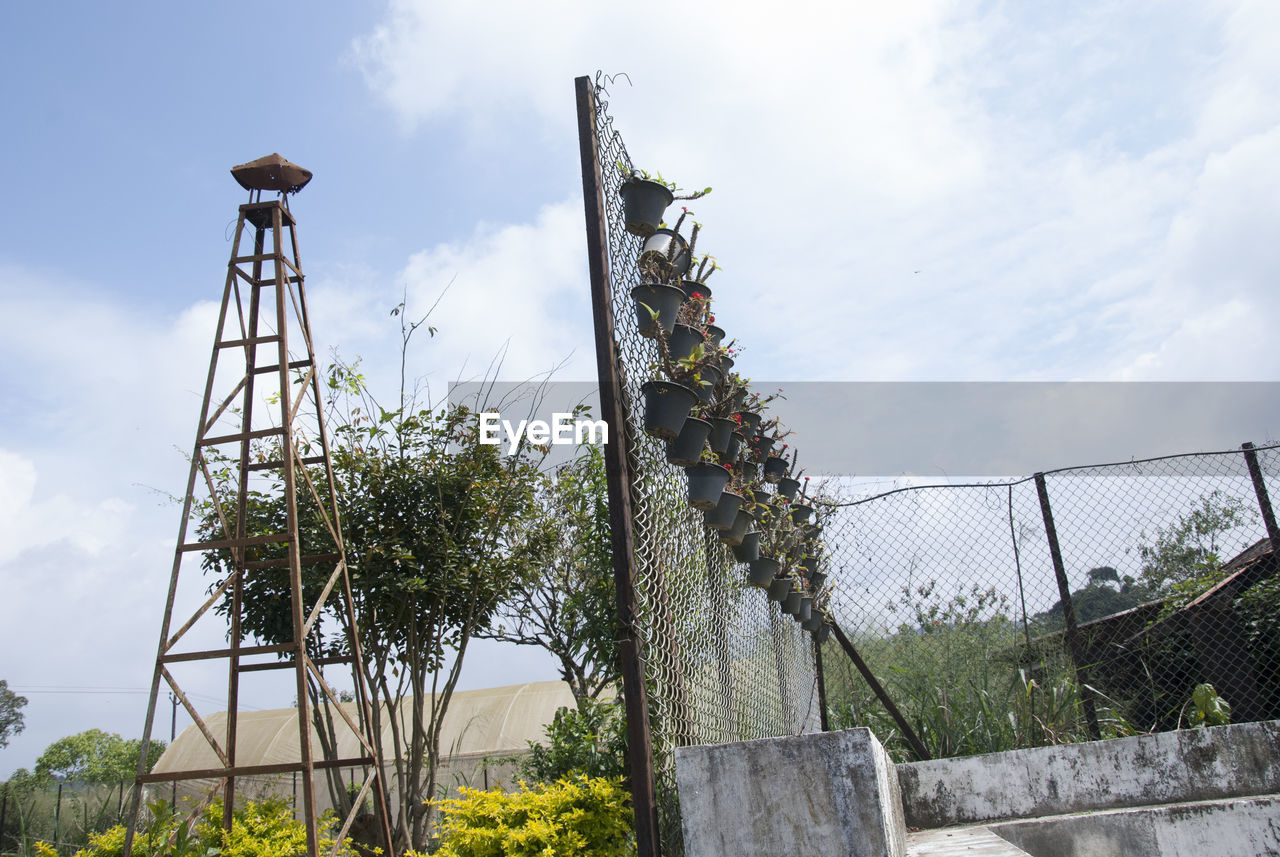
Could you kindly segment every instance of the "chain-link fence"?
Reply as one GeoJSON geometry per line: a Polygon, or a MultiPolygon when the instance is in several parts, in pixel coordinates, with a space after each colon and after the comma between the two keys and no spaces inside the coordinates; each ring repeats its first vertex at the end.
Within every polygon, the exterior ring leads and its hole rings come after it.
{"type": "Polygon", "coordinates": [[[662,853],[681,854],[679,817],[677,813],[673,753],[676,747],[792,734],[818,729],[819,718],[812,644],[808,633],[751,585],[725,545],[705,526],[702,513],[690,507],[685,471],[667,461],[665,443],[643,432],[644,397],[641,388],[660,358],[658,341],[641,335],[631,291],[643,281],[637,263],[643,241],[626,230],[619,187],[635,167],[602,99],[606,92],[596,83],[595,131],[604,201],[609,275],[615,313],[613,318],[628,439],[637,599],[636,626],[642,653],[649,704],[662,853]]]}
{"type": "MultiPolygon", "coordinates": [[[[1232,722],[1280,717],[1280,589],[1269,550],[1266,487],[1280,476],[1280,447],[1258,448],[1256,479],[1249,466],[1250,450],[1182,455],[1128,463],[1069,468],[1006,483],[908,487],[832,508],[825,534],[831,557],[832,612],[932,756],[950,756],[1174,728],[1223,719],[1227,702],[1232,722]]],[[[834,728],[869,725],[901,759],[913,755],[879,701],[833,643],[825,645],[823,674],[834,728]]]]}

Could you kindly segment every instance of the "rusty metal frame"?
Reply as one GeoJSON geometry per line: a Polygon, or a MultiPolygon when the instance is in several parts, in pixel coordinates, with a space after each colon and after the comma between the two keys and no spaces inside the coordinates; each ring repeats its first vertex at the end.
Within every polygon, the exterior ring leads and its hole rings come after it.
{"type": "Polygon", "coordinates": [[[130,857],[140,809],[143,784],[214,778],[218,782],[203,806],[221,789],[224,796],[224,827],[230,829],[238,777],[287,773],[302,774],[302,811],[309,857],[320,857],[314,773],[337,767],[359,767],[367,772],[365,782],[340,830],[345,836],[366,796],[373,790],[385,855],[393,857],[388,808],[388,791],[376,736],[341,528],[294,219],[284,198],[262,201],[260,191],[250,191],[250,203],[240,205],[193,451],[154,668],[136,781],[122,854],[130,857]],[[240,674],[268,669],[292,669],[298,709],[299,762],[242,765],[236,760],[240,674]],[[145,769],[162,681],[172,690],[213,750],[223,767],[152,774],[145,769]],[[321,674],[321,665],[350,664],[355,686],[358,723],[339,707],[340,717],[358,737],[364,753],[351,759],[316,759],[312,745],[312,706],[308,690],[308,674],[317,680],[323,698],[337,706],[339,699],[321,674]],[[293,639],[278,645],[245,645],[241,626],[243,586],[248,574],[270,567],[289,569],[293,639]],[[226,735],[216,735],[167,668],[170,663],[215,659],[228,661],[226,735]],[[227,549],[232,556],[233,570],[200,607],[173,632],[180,571],[187,554],[227,549]],[[273,469],[280,474],[287,511],[285,533],[246,536],[250,473],[273,469]],[[228,648],[180,652],[173,649],[219,599],[230,598],[228,648]],[[349,656],[310,658],[306,646],[318,618],[336,594],[338,619],[350,646],[349,656]],[[305,490],[320,511],[337,552],[303,555],[298,518],[298,490],[305,490]],[[234,508],[224,508],[207,462],[206,449],[225,444],[237,445],[238,488],[234,508]],[[201,542],[187,541],[198,482],[202,477],[212,499],[223,537],[201,542]],[[304,604],[302,566],[332,560],[334,567],[314,604],[304,604]],[[243,356],[243,375],[227,397],[214,401],[220,359],[238,353],[243,356]],[[266,415],[255,411],[255,380],[275,373],[279,397],[266,415]],[[307,418],[315,429],[321,455],[302,455],[294,423],[307,405],[307,418]],[[252,441],[277,436],[283,453],[278,460],[255,461],[252,441]],[[285,543],[285,558],[261,561],[248,560],[248,547],[285,543]],[[240,431],[211,435],[224,415],[239,408],[240,431]],[[305,466],[323,465],[329,500],[323,501],[305,466]],[[289,329],[300,330],[305,359],[290,355],[289,329]],[[257,366],[258,346],[273,346],[274,364],[257,366]],[[242,664],[242,658],[272,653],[283,660],[242,664]],[[240,255],[247,227],[252,227],[252,253],[240,255]],[[302,383],[292,383],[296,371],[302,383]]]}

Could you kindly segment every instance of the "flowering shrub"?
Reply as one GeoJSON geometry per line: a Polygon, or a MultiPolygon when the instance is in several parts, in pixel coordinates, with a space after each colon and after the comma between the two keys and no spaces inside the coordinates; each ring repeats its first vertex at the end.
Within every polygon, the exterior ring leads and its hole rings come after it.
{"type": "MultiPolygon", "coordinates": [[[[166,802],[158,801],[149,805],[151,820],[138,824],[131,852],[142,857],[276,857],[292,857],[306,851],[306,833],[304,824],[294,819],[289,803],[285,798],[273,797],[260,802],[248,802],[235,810],[231,831],[222,830],[222,801],[216,801],[202,811],[194,830],[188,830],[183,814],[174,813],[166,802]]],[[[99,834],[90,835],[89,846],[75,853],[74,857],[119,857],[123,851],[125,826],[117,825],[99,834]]],[[[319,819],[320,851],[329,854],[334,844],[332,837],[338,824],[337,816],[329,810],[319,819]]],[[[37,857],[58,857],[56,850],[44,843],[36,843],[37,857]]],[[[347,839],[336,853],[341,857],[355,857],[347,839]]]]}
{"type": "Polygon", "coordinates": [[[461,788],[462,797],[434,802],[443,810],[440,827],[441,845],[435,857],[534,857],[587,854],[597,857],[628,857],[636,852],[629,797],[618,779],[591,778],[579,774],[550,784],[529,786],[522,782],[519,791],[509,793],[461,788]]]}

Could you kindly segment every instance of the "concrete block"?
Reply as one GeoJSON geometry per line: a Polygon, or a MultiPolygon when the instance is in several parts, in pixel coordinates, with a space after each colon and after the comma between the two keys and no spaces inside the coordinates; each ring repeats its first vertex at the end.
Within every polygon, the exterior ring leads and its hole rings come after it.
{"type": "Polygon", "coordinates": [[[1028,749],[970,757],[907,763],[898,766],[907,825],[924,828],[1104,809],[1280,793],[1280,722],[1269,721],[1137,736],[1114,740],[1028,749]]]}
{"type": "Polygon", "coordinates": [[[690,857],[776,857],[780,854],[874,857],[904,857],[906,836],[896,769],[870,730],[859,728],[844,731],[676,749],[675,758],[686,853],[690,857]]]}

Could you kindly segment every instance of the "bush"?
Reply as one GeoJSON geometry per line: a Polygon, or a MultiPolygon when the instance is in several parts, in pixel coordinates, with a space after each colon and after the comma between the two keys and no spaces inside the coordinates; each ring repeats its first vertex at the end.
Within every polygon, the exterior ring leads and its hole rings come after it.
{"type": "Polygon", "coordinates": [[[441,844],[435,857],[538,857],[585,854],[594,857],[627,857],[636,853],[629,797],[618,779],[594,778],[578,775],[550,784],[538,784],[530,788],[522,781],[520,791],[509,793],[462,788],[462,797],[434,802],[443,812],[440,828],[441,844]]]}
{"type": "MultiPolygon", "coordinates": [[[[183,813],[175,813],[164,800],[149,804],[150,818],[144,824],[140,819],[131,852],[139,857],[277,857],[291,857],[306,851],[305,824],[293,818],[289,802],[283,798],[270,798],[260,802],[248,802],[234,811],[231,831],[222,830],[222,801],[216,801],[202,811],[194,830],[188,830],[183,813]]],[[[90,836],[89,846],[75,853],[74,857],[119,857],[123,850],[125,826],[117,825],[101,833],[90,836]]],[[[339,820],[331,810],[319,819],[320,851],[325,854],[332,850],[334,842],[332,837],[339,820]]],[[[57,857],[57,852],[45,843],[37,843],[38,857],[57,857]]],[[[354,857],[347,839],[337,853],[341,857],[354,857]]]]}
{"type": "Polygon", "coordinates": [[[541,783],[553,783],[576,774],[592,778],[622,778],[628,774],[627,746],[625,719],[621,713],[621,700],[599,701],[584,698],[581,709],[561,707],[545,730],[546,745],[529,742],[530,753],[520,765],[521,773],[526,779],[541,783]]]}

